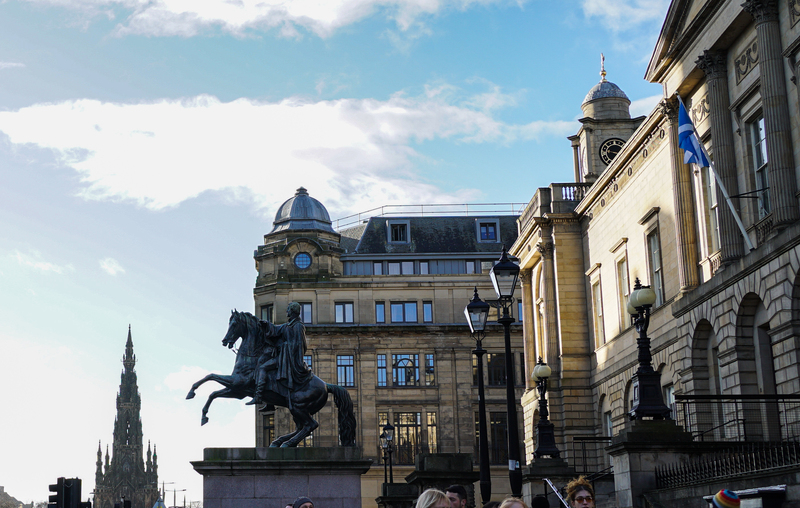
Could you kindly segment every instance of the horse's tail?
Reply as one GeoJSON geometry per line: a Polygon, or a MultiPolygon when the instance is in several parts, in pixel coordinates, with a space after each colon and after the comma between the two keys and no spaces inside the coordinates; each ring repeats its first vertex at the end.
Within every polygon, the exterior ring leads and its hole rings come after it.
{"type": "Polygon", "coordinates": [[[353,405],[351,397],[346,389],[338,385],[326,384],[327,391],[333,395],[335,404],[338,409],[339,435],[341,446],[356,446],[356,441],[355,437],[356,429],[356,421],[353,409],[353,405]]]}

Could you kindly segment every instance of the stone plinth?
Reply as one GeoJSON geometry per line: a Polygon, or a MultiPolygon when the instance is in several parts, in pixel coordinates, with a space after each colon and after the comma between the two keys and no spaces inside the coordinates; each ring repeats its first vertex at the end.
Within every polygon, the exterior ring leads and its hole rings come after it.
{"type": "Polygon", "coordinates": [[[306,496],[312,499],[316,505],[328,508],[348,508],[361,505],[361,475],[368,471],[372,461],[363,459],[360,448],[338,447],[334,448],[205,448],[204,460],[191,462],[195,470],[203,476],[203,505],[207,508],[249,508],[282,507],[299,496],[306,496]]]}
{"type": "Polygon", "coordinates": [[[614,469],[614,478],[617,504],[618,508],[644,508],[644,492],[656,489],[655,472],[656,467],[687,459],[691,453],[693,443],[691,434],[684,431],[671,420],[635,420],[627,422],[624,428],[613,440],[611,445],[606,449],[612,458],[614,469]]]}
{"type": "Polygon", "coordinates": [[[413,508],[415,501],[419,495],[419,490],[417,486],[404,483],[382,483],[381,496],[375,499],[379,508],[413,508]]]}
{"type": "Polygon", "coordinates": [[[472,455],[467,453],[444,453],[428,454],[424,453],[418,455],[415,460],[415,471],[408,475],[405,479],[408,484],[415,486],[421,492],[429,488],[436,488],[443,491],[449,486],[456,484],[464,486],[467,491],[468,497],[467,506],[476,506],[474,488],[474,483],[479,480],[480,473],[473,470],[472,455]]]}
{"type": "Polygon", "coordinates": [[[575,469],[568,465],[566,460],[559,458],[539,458],[523,470],[523,498],[529,505],[535,495],[547,495],[552,507],[561,504],[556,498],[549,486],[545,485],[545,479],[551,480],[557,488],[561,488],[576,476],[575,469]]]}

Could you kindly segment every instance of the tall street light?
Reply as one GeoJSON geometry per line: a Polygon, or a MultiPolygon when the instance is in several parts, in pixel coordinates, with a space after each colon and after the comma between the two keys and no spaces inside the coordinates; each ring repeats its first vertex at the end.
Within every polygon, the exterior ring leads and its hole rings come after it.
{"type": "Polygon", "coordinates": [[[389,473],[388,483],[393,483],[392,464],[392,454],[394,450],[393,443],[394,432],[395,428],[391,423],[387,423],[383,428],[383,432],[380,436],[381,446],[384,452],[384,483],[387,483],[386,472],[386,466],[388,461],[389,473]]]}
{"type": "Polygon", "coordinates": [[[477,377],[479,397],[479,441],[480,487],[482,502],[484,504],[489,503],[491,496],[491,479],[486,418],[485,400],[483,376],[483,355],[487,352],[482,347],[482,341],[485,336],[485,326],[489,313],[490,305],[481,300],[475,287],[473,298],[465,308],[464,312],[468,322],[472,336],[476,341],[476,349],[472,351],[477,358],[477,377]]]}
{"type": "Polygon", "coordinates": [[[504,245],[500,260],[493,267],[490,272],[490,277],[498,298],[498,304],[503,310],[502,316],[497,320],[504,328],[506,373],[507,410],[508,432],[509,475],[512,496],[522,498],[522,473],[520,465],[520,452],[516,406],[514,365],[511,347],[510,325],[516,321],[510,314],[510,309],[514,301],[514,293],[520,270],[519,266],[508,259],[506,250],[504,245]]]}
{"type": "Polygon", "coordinates": [[[534,457],[538,459],[544,457],[559,458],[560,454],[555,442],[554,430],[554,426],[549,420],[548,403],[545,397],[547,390],[547,381],[551,374],[551,368],[545,364],[540,355],[538,362],[534,368],[532,377],[536,384],[540,396],[539,407],[540,420],[537,424],[537,446],[534,452],[534,457]]]}
{"type": "Polygon", "coordinates": [[[651,309],[656,299],[655,291],[649,286],[643,286],[637,276],[635,280],[634,289],[629,297],[627,309],[631,316],[632,321],[639,335],[637,339],[639,366],[632,379],[632,386],[634,398],[630,415],[631,420],[639,420],[649,416],[655,419],[670,419],[671,410],[665,405],[661,391],[660,374],[653,369],[650,347],[650,340],[647,336],[651,309]]]}

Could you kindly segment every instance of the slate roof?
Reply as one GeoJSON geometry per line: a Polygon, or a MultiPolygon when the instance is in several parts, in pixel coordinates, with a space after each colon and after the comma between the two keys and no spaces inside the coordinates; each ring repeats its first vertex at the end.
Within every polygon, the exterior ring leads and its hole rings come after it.
{"type": "Polygon", "coordinates": [[[346,248],[349,253],[368,254],[437,253],[483,252],[490,253],[499,253],[504,243],[507,248],[513,244],[517,236],[516,216],[480,216],[432,217],[373,217],[365,224],[339,231],[342,236],[342,244],[344,248],[346,237],[348,243],[359,236],[357,249],[346,248]],[[410,231],[410,243],[389,243],[387,222],[408,222],[410,231]],[[499,219],[499,231],[500,237],[498,242],[479,242],[477,223],[494,221],[499,219]]]}

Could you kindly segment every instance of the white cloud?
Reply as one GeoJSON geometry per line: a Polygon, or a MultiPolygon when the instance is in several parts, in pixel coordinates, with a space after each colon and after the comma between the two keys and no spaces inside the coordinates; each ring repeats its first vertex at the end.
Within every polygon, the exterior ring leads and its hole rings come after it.
{"type": "Polygon", "coordinates": [[[652,96],[646,97],[632,101],[630,107],[630,113],[631,117],[636,117],[650,114],[663,97],[662,95],[656,95],[652,96]]]}
{"type": "Polygon", "coordinates": [[[74,271],[74,267],[70,264],[64,265],[60,265],[47,261],[42,260],[41,254],[36,251],[32,251],[31,254],[25,254],[17,250],[10,256],[17,261],[19,265],[37,270],[43,272],[51,272],[59,274],[62,274],[69,271],[74,271]]]}
{"type": "Polygon", "coordinates": [[[120,265],[118,261],[112,258],[108,257],[99,261],[100,266],[104,271],[110,275],[115,276],[120,273],[125,273],[125,269],[120,265]]]}
{"type": "Polygon", "coordinates": [[[525,125],[507,124],[492,117],[495,105],[485,97],[459,97],[455,87],[439,86],[444,92],[412,97],[399,93],[385,101],[370,99],[347,99],[313,102],[293,97],[276,103],[241,99],[225,103],[208,96],[135,104],[118,104],[87,100],[37,105],[10,112],[0,112],[0,128],[14,144],[31,144],[53,150],[62,163],[77,170],[86,184],[82,192],[84,198],[131,201],[154,210],[175,206],[206,191],[224,191],[247,197],[260,204],[280,202],[302,184],[330,208],[345,213],[357,212],[378,203],[406,202],[465,202],[478,196],[477,189],[446,195],[414,174],[415,163],[424,160],[413,145],[436,139],[457,143],[501,143],[564,135],[577,129],[575,122],[535,122],[525,125]]]}
{"type": "Polygon", "coordinates": [[[0,70],[4,69],[13,68],[20,68],[25,67],[25,64],[16,62],[8,62],[0,61],[0,70]]]}
{"type": "Polygon", "coordinates": [[[121,10],[125,20],[116,27],[118,35],[135,34],[154,36],[193,36],[215,29],[238,35],[244,35],[252,31],[276,30],[281,36],[296,37],[301,34],[300,29],[311,32],[320,37],[328,37],[341,28],[353,24],[378,13],[393,21],[401,32],[424,32],[423,19],[450,10],[463,10],[475,5],[521,5],[528,0],[326,0],[322,2],[318,0],[146,0],[27,0],[31,2],[55,5],[81,10],[93,15],[104,15],[110,17],[109,8],[121,10]]]}
{"type": "Polygon", "coordinates": [[[670,0],[583,0],[583,7],[584,13],[588,18],[598,17],[607,28],[615,32],[619,32],[637,29],[643,23],[662,20],[670,0]]]}

